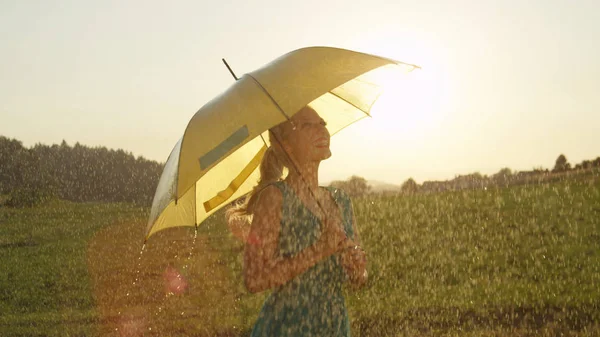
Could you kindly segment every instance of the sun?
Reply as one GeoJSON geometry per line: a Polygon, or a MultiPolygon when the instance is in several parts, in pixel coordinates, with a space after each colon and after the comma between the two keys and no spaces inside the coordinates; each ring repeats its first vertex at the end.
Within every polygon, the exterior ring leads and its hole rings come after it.
{"type": "Polygon", "coordinates": [[[440,117],[441,107],[439,106],[440,88],[434,76],[426,69],[416,69],[411,72],[386,83],[382,94],[372,108],[371,115],[377,120],[376,124],[384,131],[394,130],[406,133],[422,134],[441,122],[440,117]]]}
{"type": "Polygon", "coordinates": [[[451,114],[457,108],[449,88],[455,91],[455,83],[451,81],[450,62],[443,52],[435,50],[435,43],[422,40],[416,37],[407,40],[403,37],[388,35],[378,35],[374,32],[358,38],[345,46],[350,49],[417,65],[421,67],[410,72],[402,71],[380,71],[383,78],[377,77],[375,83],[384,83],[383,92],[371,108],[370,112],[371,118],[365,118],[339,132],[332,140],[332,149],[333,157],[324,164],[324,177],[343,177],[355,174],[372,179],[399,183],[399,179],[404,180],[418,168],[431,167],[442,148],[447,144],[439,143],[448,132],[451,114]]]}
{"type": "Polygon", "coordinates": [[[394,74],[384,79],[384,91],[372,108],[373,125],[381,134],[392,132],[401,133],[404,138],[417,139],[423,139],[443,125],[448,109],[448,102],[450,97],[448,72],[446,67],[444,53],[436,50],[435,43],[422,39],[416,36],[390,36],[386,38],[364,39],[356,44],[362,47],[360,51],[408,63],[415,64],[421,67],[410,72],[394,74]]]}

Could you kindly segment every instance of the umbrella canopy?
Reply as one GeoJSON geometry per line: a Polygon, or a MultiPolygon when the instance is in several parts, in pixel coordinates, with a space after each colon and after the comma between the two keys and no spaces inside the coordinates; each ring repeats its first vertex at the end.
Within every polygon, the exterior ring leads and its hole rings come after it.
{"type": "Polygon", "coordinates": [[[171,227],[184,226],[196,226],[217,210],[249,192],[259,179],[259,164],[269,144],[267,134],[269,129],[283,122],[305,106],[310,104],[327,123],[327,127],[332,135],[352,123],[368,115],[372,106],[387,85],[393,78],[419,67],[386,58],[342,49],[325,47],[309,47],[290,52],[259,69],[243,76],[223,93],[206,104],[192,117],[182,137],[174,147],[166,163],[155,194],[147,229],[146,240],[155,232],[171,227]]]}

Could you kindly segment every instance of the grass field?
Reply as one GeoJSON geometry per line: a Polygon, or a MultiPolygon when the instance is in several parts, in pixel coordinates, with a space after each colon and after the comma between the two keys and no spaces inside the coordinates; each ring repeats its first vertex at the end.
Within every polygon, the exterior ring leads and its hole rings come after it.
{"type": "MultiPolygon", "coordinates": [[[[347,294],[354,336],[514,336],[555,335],[600,336],[600,176],[588,175],[560,182],[510,188],[395,197],[367,197],[353,200],[364,246],[369,255],[370,282],[364,290],[347,294]]],[[[76,204],[56,201],[32,209],[0,209],[0,336],[63,336],[126,335],[140,330],[149,335],[235,336],[247,334],[258,312],[264,295],[248,294],[242,286],[240,256],[242,244],[230,235],[220,216],[210,219],[199,228],[194,240],[194,229],[182,228],[160,232],[151,238],[140,255],[148,210],[125,204],[76,204]],[[183,294],[170,294],[163,281],[168,266],[178,269],[188,281],[188,288],[183,294]]]]}

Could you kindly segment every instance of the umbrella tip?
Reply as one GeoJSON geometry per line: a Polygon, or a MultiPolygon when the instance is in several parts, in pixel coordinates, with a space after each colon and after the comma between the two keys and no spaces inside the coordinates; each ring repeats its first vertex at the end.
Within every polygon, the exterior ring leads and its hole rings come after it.
{"type": "Polygon", "coordinates": [[[233,71],[225,59],[226,58],[222,58],[222,61],[225,65],[229,71],[236,81],[238,80],[238,78],[233,71]]]}

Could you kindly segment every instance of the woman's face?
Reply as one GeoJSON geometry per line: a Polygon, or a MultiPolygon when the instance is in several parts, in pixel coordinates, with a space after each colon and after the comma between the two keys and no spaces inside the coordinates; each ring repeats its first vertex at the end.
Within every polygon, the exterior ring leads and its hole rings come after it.
{"type": "MultiPolygon", "coordinates": [[[[291,119],[296,127],[296,130],[287,130],[287,136],[283,142],[284,147],[296,161],[300,164],[311,162],[318,162],[327,159],[331,156],[330,145],[330,134],[326,127],[325,121],[319,116],[315,110],[307,106],[294,115],[291,119]]],[[[293,128],[288,124],[287,127],[291,129],[293,128]]]]}

